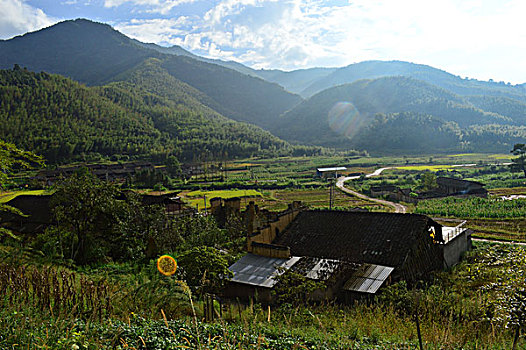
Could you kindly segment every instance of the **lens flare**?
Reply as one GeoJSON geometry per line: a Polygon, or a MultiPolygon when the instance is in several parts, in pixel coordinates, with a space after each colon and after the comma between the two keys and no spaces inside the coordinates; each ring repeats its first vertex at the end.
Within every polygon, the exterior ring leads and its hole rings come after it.
{"type": "Polygon", "coordinates": [[[356,135],[360,128],[362,123],[362,119],[359,112],[352,103],[348,102],[337,102],[331,109],[328,114],[328,122],[331,129],[335,132],[346,137],[351,138],[356,135]]]}
{"type": "Polygon", "coordinates": [[[174,274],[176,272],[177,268],[177,264],[176,260],[172,257],[168,255],[162,255],[157,261],[157,268],[161,274],[165,275],[166,276],[170,276],[174,274]]]}

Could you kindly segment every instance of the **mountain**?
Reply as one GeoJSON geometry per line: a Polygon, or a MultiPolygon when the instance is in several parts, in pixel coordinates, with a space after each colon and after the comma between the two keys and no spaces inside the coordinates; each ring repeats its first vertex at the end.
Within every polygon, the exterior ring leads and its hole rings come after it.
{"type": "Polygon", "coordinates": [[[99,85],[121,80],[130,75],[148,59],[158,59],[167,73],[208,96],[209,106],[225,116],[240,121],[245,121],[262,126],[268,125],[274,117],[290,109],[302,100],[299,96],[289,93],[277,84],[212,63],[201,60],[177,47],[162,49],[156,45],[144,44],[129,38],[105,24],[97,23],[82,19],[66,21],[44,29],[8,40],[0,41],[0,68],[11,68],[15,63],[32,71],[43,71],[60,74],[89,85],[99,85]]]}
{"type": "Polygon", "coordinates": [[[350,83],[362,79],[373,79],[381,77],[394,76],[404,76],[424,81],[443,88],[460,95],[484,95],[502,97],[506,97],[526,101],[526,89],[522,86],[518,85],[514,86],[503,83],[487,82],[470,79],[464,79],[439,69],[434,68],[429,66],[400,61],[365,61],[337,69],[330,74],[317,80],[303,90],[300,95],[308,97],[329,88],[339,85],[350,83]]]}
{"type": "MultiPolygon", "coordinates": [[[[136,40],[136,43],[139,45],[159,52],[165,54],[180,56],[186,56],[196,60],[221,66],[238,71],[238,72],[255,77],[259,77],[265,79],[257,71],[240,63],[233,61],[225,61],[217,59],[212,59],[199,56],[192,53],[188,51],[177,45],[174,45],[170,47],[165,47],[152,43],[143,43],[136,40]]],[[[274,82],[269,80],[267,81],[274,82]]]]}
{"type": "MultiPolygon", "coordinates": [[[[94,160],[103,157],[117,156],[136,159],[162,160],[172,155],[187,161],[207,157],[222,158],[245,157],[256,155],[280,155],[291,154],[295,151],[289,144],[255,126],[230,120],[192,99],[192,95],[179,94],[179,101],[174,101],[161,95],[147,91],[138,84],[122,82],[94,87],[87,87],[62,76],[45,73],[34,73],[17,67],[12,70],[0,70],[0,139],[14,143],[18,146],[43,155],[50,164],[86,159],[94,160]]],[[[310,151],[304,147],[301,152],[310,151]]],[[[179,84],[175,79],[173,84],[179,84]]]]}
{"type": "Polygon", "coordinates": [[[506,125],[505,131],[499,137],[500,142],[498,147],[502,150],[515,140],[526,135],[519,125],[525,117],[519,113],[522,103],[511,99],[495,98],[487,102],[485,106],[494,106],[489,111],[476,107],[484,105],[479,97],[464,97],[420,80],[398,76],[359,81],[327,89],[313,96],[282,116],[271,130],[274,134],[290,142],[312,144],[343,149],[350,148],[366,149],[371,152],[397,151],[402,152],[459,150],[463,147],[471,147],[475,150],[477,145],[483,138],[476,135],[499,133],[495,125],[506,125]],[[495,112],[500,110],[496,101],[506,101],[514,113],[500,114],[495,112]],[[469,136],[469,144],[463,141],[469,136]]]}
{"type": "Polygon", "coordinates": [[[287,90],[294,93],[302,95],[303,90],[315,82],[329,75],[338,69],[336,68],[310,68],[308,69],[302,69],[290,71],[289,72],[280,70],[260,70],[254,71],[258,76],[268,81],[276,83],[282,86],[287,90]]]}
{"type": "Polygon", "coordinates": [[[108,24],[97,23],[82,19],[71,21],[64,21],[44,29],[7,40],[0,40],[0,69],[11,69],[15,63],[32,71],[60,74],[89,85],[101,84],[109,81],[116,75],[135,66],[147,58],[157,54],[157,52],[141,47],[125,36],[112,28],[108,24]]]}

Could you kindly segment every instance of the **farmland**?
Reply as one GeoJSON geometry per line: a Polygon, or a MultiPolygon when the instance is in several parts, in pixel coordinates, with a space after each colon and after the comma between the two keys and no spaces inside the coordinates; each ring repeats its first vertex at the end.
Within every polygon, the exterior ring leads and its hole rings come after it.
{"type": "MultiPolygon", "coordinates": [[[[0,345],[28,344],[35,348],[72,349],[75,345],[85,349],[178,348],[213,349],[370,349],[417,348],[418,341],[415,323],[415,306],[419,302],[418,315],[425,347],[429,349],[510,349],[514,333],[512,305],[523,280],[522,271],[526,270],[523,247],[477,243],[461,264],[448,271],[437,273],[424,282],[409,287],[404,282],[392,284],[367,303],[351,305],[323,304],[319,305],[285,304],[269,308],[255,299],[246,304],[214,302],[215,320],[209,320],[205,295],[201,290],[181,281],[186,278],[184,268],[171,277],[160,275],[155,268],[155,261],[144,256],[134,260],[107,259],[83,266],[63,258],[53,242],[55,231],[49,231],[30,242],[30,249],[15,241],[0,246],[0,330],[0,345]]],[[[419,202],[418,206],[409,206],[410,210],[435,217],[440,222],[451,226],[468,219],[466,226],[474,230],[474,237],[512,241],[526,241],[525,200],[503,201],[499,196],[526,193],[522,174],[510,173],[508,166],[492,164],[509,160],[505,155],[481,155],[461,154],[452,156],[400,157],[287,157],[275,159],[248,159],[207,166],[205,173],[165,184],[167,190],[134,189],[139,192],[172,193],[202,211],[213,197],[229,198],[240,197],[242,206],[253,200],[262,209],[281,211],[292,201],[299,200],[311,208],[329,208],[329,181],[315,176],[316,167],[347,166],[346,174],[367,174],[382,166],[396,166],[377,177],[356,179],[346,184],[366,194],[372,185],[392,184],[405,188],[420,187],[422,174],[432,171],[438,176],[457,176],[484,182],[490,190],[490,198],[447,198],[419,202]],[[476,164],[468,167],[452,166],[460,164],[476,164]]],[[[198,221],[185,220],[170,222],[170,236],[158,238],[164,252],[179,259],[195,247],[205,244],[223,252],[226,267],[244,253],[244,234],[233,225],[221,230],[209,216],[198,216],[198,221]]],[[[356,198],[335,190],[333,206],[339,210],[359,207],[372,211],[389,210],[369,201],[356,198]]],[[[32,192],[5,192],[4,200],[20,193],[45,194],[43,189],[32,192]]],[[[129,236],[129,225],[141,216],[132,216],[130,223],[117,221],[129,236]]],[[[155,233],[155,226],[146,226],[155,233]]]]}
{"type": "Polygon", "coordinates": [[[482,218],[513,219],[526,217],[526,199],[505,200],[501,199],[490,199],[474,197],[468,198],[463,198],[447,197],[449,198],[432,199],[419,202],[415,210],[415,213],[444,217],[471,218],[482,218]]]}

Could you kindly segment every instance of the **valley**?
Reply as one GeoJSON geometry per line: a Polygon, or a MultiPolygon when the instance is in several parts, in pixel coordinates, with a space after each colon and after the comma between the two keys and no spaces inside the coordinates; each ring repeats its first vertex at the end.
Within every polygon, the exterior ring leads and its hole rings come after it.
{"type": "Polygon", "coordinates": [[[130,38],[109,25],[85,19],[68,20],[0,42],[0,348],[109,349],[493,349],[524,348],[526,323],[525,247],[526,241],[526,85],[462,78],[431,66],[396,60],[370,60],[332,68],[319,67],[291,70],[255,69],[236,62],[199,56],[176,45],[167,47],[130,38]]]}

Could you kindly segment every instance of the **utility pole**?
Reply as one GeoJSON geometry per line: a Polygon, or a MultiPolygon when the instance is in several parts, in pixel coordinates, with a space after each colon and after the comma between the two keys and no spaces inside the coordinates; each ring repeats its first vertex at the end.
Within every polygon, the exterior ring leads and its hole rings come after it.
{"type": "Polygon", "coordinates": [[[334,180],[335,179],[331,178],[329,180],[329,209],[332,210],[334,202],[334,180]]]}

